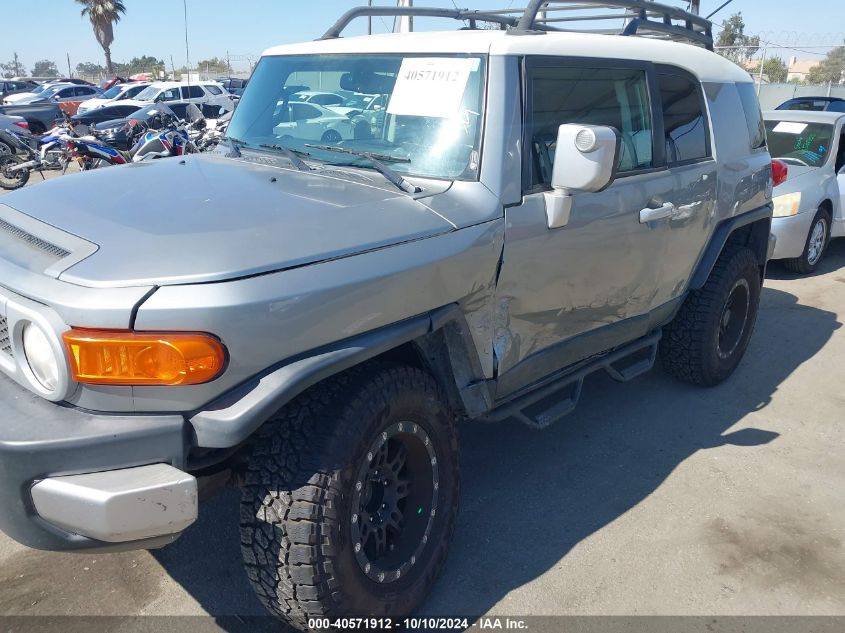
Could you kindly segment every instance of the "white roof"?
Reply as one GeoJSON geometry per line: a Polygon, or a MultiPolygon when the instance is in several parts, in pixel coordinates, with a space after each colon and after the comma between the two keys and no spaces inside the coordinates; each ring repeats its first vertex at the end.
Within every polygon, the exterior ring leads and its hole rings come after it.
{"type": "Polygon", "coordinates": [[[763,112],[763,119],[773,121],[787,121],[807,123],[827,123],[834,124],[840,119],[845,118],[845,113],[826,111],[783,110],[773,110],[763,112]]]}
{"type": "Polygon", "coordinates": [[[753,80],[746,71],[730,61],[714,53],[693,45],[640,37],[630,37],[574,32],[548,32],[544,34],[515,36],[499,30],[478,30],[384,34],[313,41],[272,47],[263,52],[264,56],[274,55],[348,53],[438,53],[487,54],[498,56],[542,55],[642,60],[676,65],[691,72],[704,82],[726,82],[749,83],[753,80]]]}

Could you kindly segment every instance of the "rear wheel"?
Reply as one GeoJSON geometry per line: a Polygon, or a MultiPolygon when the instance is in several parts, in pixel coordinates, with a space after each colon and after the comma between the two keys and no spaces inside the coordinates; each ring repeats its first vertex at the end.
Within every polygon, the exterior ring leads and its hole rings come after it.
{"type": "Polygon", "coordinates": [[[454,420],[434,379],[418,369],[372,362],[316,386],[279,412],[264,428],[250,460],[241,505],[241,540],[246,572],[260,600],[273,613],[299,629],[307,630],[309,618],[366,615],[399,618],[413,611],[427,595],[443,563],[455,523],[459,493],[458,444],[454,420]]]}
{"type": "Polygon", "coordinates": [[[660,345],[661,360],[665,369],[679,379],[696,384],[711,386],[721,383],[733,373],[745,353],[756,319],[761,289],[761,270],[753,252],[745,247],[723,251],[703,287],[690,293],[673,321],[665,327],[660,345]]]}
{"type": "Polygon", "coordinates": [[[29,169],[23,169],[11,171],[12,168],[24,162],[12,154],[0,155],[0,188],[11,190],[17,189],[22,187],[28,182],[29,176],[29,169]]]}
{"type": "Polygon", "coordinates": [[[810,274],[816,270],[822,259],[830,239],[830,214],[822,207],[816,214],[810,227],[804,249],[801,255],[797,258],[784,260],[784,264],[790,271],[802,274],[810,274]]]}
{"type": "Polygon", "coordinates": [[[342,136],[338,131],[334,130],[328,130],[321,136],[321,141],[325,143],[332,144],[338,143],[342,141],[342,136]]]}

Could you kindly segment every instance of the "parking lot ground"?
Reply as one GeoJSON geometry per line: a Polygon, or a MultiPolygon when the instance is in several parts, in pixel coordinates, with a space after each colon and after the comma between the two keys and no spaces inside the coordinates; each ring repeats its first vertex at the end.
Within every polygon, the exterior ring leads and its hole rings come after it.
{"type": "MultiPolygon", "coordinates": [[[[509,422],[493,426],[467,423],[462,432],[462,507],[450,558],[422,613],[446,615],[845,615],[845,390],[842,383],[845,364],[845,239],[834,243],[818,274],[800,279],[773,263],[764,289],[758,325],[745,359],[731,381],[711,390],[677,383],[659,370],[624,385],[598,374],[587,381],[579,408],[565,420],[542,432],[509,422]]],[[[178,542],[160,551],[113,554],[56,554],[27,550],[0,535],[0,615],[262,615],[240,566],[237,492],[227,491],[203,506],[200,519],[178,542]]]]}

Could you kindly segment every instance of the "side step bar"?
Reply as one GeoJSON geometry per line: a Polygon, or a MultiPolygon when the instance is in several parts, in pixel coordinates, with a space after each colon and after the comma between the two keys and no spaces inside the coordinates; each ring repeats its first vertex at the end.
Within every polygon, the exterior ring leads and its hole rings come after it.
{"type": "Polygon", "coordinates": [[[545,428],[573,411],[578,403],[584,379],[589,375],[597,371],[604,370],[616,381],[627,382],[650,370],[654,365],[662,332],[659,330],[647,336],[589,361],[574,371],[569,371],[545,384],[498,406],[482,419],[490,421],[498,421],[513,417],[533,428],[545,428]]]}

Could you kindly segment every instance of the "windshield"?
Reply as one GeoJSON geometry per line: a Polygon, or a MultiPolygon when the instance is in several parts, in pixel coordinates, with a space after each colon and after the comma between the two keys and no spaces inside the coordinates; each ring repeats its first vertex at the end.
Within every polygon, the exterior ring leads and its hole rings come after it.
{"type": "Polygon", "coordinates": [[[812,167],[819,167],[824,164],[830,151],[833,134],[833,126],[829,124],[785,121],[765,121],[769,151],[772,157],[799,164],[812,167]]]}
{"type": "Polygon", "coordinates": [[[115,85],[106,91],[102,96],[102,98],[107,99],[112,99],[120,95],[123,88],[119,85],[115,85]]]}
{"type": "Polygon", "coordinates": [[[135,99],[142,101],[153,101],[153,100],[159,92],[161,90],[158,88],[153,86],[149,86],[136,95],[135,99]]]}
{"type": "Polygon", "coordinates": [[[50,86],[46,84],[42,84],[31,90],[32,95],[33,94],[40,94],[44,92],[44,91],[50,86]]]}
{"type": "Polygon", "coordinates": [[[485,59],[479,56],[440,55],[423,57],[397,54],[367,55],[315,55],[266,57],[259,62],[229,125],[228,134],[250,148],[277,145],[309,153],[315,159],[329,163],[372,167],[366,158],[318,149],[307,145],[321,144],[380,154],[396,172],[425,177],[476,180],[478,175],[485,68],[485,59]],[[383,105],[348,114],[313,102],[298,102],[296,94],[313,90],[332,94],[357,103],[381,96],[383,105]]]}
{"type": "Polygon", "coordinates": [[[47,98],[51,97],[64,88],[68,86],[60,84],[58,85],[54,85],[50,87],[41,93],[41,96],[47,98]]]}

